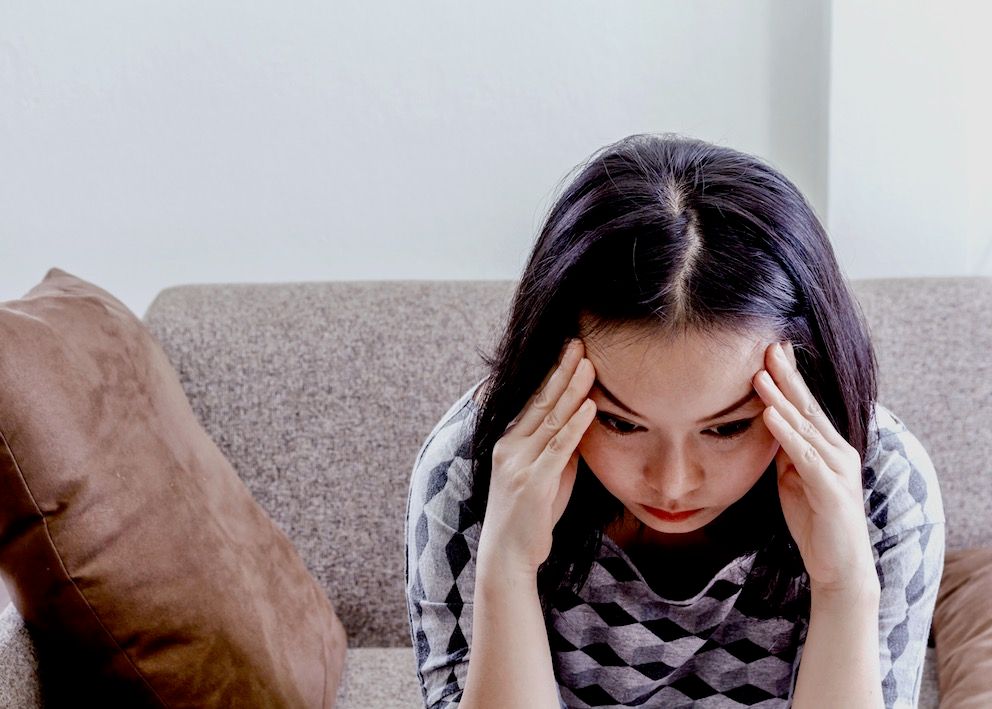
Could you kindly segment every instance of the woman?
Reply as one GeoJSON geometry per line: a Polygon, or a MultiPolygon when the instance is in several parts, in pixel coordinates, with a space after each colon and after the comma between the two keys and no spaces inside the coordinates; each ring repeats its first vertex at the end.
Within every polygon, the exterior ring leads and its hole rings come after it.
{"type": "Polygon", "coordinates": [[[448,409],[423,445],[414,465],[407,514],[407,597],[419,679],[428,707],[745,706],[917,706],[924,654],[943,564],[945,517],[936,475],[925,449],[900,420],[876,401],[876,360],[863,316],[841,272],[824,229],[796,186],[766,163],[731,149],[680,136],[641,134],[605,147],[590,157],[551,208],[516,290],[505,330],[483,378],[448,409]]]}

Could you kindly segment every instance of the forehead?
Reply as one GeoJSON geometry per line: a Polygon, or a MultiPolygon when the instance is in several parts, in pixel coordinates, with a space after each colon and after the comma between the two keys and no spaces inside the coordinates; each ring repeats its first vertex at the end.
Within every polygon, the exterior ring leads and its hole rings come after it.
{"type": "Polygon", "coordinates": [[[634,358],[673,365],[682,362],[689,363],[703,361],[718,364],[723,368],[738,363],[750,363],[756,356],[760,363],[766,346],[777,340],[774,332],[763,330],[747,330],[717,329],[704,331],[692,330],[671,334],[648,326],[630,325],[592,326],[585,322],[580,327],[580,336],[590,357],[598,355],[605,359],[623,359],[629,362],[634,358]]]}
{"type": "Polygon", "coordinates": [[[643,328],[629,326],[606,330],[583,330],[581,336],[586,348],[585,356],[592,361],[599,381],[627,406],[649,418],[656,416],[658,421],[677,418],[692,421],[715,412],[749,392],[753,375],[764,366],[764,349],[776,339],[773,333],[724,330],[704,333],[695,331],[669,336],[643,328]]]}

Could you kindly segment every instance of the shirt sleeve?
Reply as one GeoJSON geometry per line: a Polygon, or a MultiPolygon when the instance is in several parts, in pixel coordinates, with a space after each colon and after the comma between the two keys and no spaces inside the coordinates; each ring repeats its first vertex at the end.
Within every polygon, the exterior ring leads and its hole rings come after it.
{"type": "Polygon", "coordinates": [[[919,700],[926,650],[945,556],[945,521],[942,499],[936,472],[927,451],[898,418],[891,417],[891,429],[883,432],[874,455],[865,470],[865,504],[876,569],[880,581],[879,630],[880,664],[883,700],[886,707],[916,709],[919,700]]]}
{"type": "MultiPolygon", "coordinates": [[[[471,462],[468,456],[471,416],[467,407],[442,419],[419,453],[412,473],[406,519],[406,595],[411,636],[424,705],[429,709],[452,709],[461,701],[467,676],[471,645],[476,561],[482,522],[468,505],[471,492],[471,462]]],[[[560,709],[567,708],[558,689],[560,709]]]]}
{"type": "Polygon", "coordinates": [[[919,701],[927,642],[943,567],[945,531],[945,523],[935,523],[912,528],[894,536],[884,538],[875,545],[878,556],[876,565],[881,585],[879,617],[880,664],[883,695],[885,707],[915,709],[919,701]]]}
{"type": "Polygon", "coordinates": [[[432,433],[419,454],[411,478],[406,523],[406,594],[412,642],[416,657],[417,671],[425,706],[431,709],[455,707],[461,699],[467,674],[471,633],[475,561],[481,527],[466,505],[471,490],[468,475],[470,463],[457,439],[459,432],[466,436],[467,430],[449,417],[447,423],[432,433]]]}

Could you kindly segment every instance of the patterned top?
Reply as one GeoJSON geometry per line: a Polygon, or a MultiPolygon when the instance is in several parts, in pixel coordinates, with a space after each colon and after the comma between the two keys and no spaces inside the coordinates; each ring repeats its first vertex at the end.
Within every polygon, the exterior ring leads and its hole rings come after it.
{"type": "MultiPolygon", "coordinates": [[[[747,582],[757,551],[728,562],[693,598],[672,601],[657,594],[625,552],[606,534],[582,592],[555,600],[546,619],[561,707],[790,707],[808,626],[808,608],[796,621],[773,615],[757,600],[747,582]]],[[[452,405],[432,430],[417,455],[412,472],[406,516],[406,594],[417,673],[426,707],[446,709],[457,706],[465,686],[471,647],[475,560],[482,525],[465,503],[471,492],[471,467],[468,449],[478,408],[472,397],[481,380],[452,405]]],[[[864,466],[864,505],[880,583],[879,642],[883,697],[886,707],[915,708],[919,697],[924,659],[944,558],[944,510],[934,466],[922,444],[892,412],[877,403],[874,426],[882,434],[876,446],[873,435],[864,466]]]]}

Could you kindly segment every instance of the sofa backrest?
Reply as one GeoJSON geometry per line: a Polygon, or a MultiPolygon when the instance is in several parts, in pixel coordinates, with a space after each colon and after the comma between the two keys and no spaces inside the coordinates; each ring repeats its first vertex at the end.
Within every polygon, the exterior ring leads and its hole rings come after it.
{"type": "MultiPolygon", "coordinates": [[[[491,353],[504,324],[516,281],[356,281],[304,283],[182,285],[162,290],[143,317],[176,368],[195,412],[260,504],[292,540],[311,572],[324,586],[349,634],[350,647],[410,645],[404,594],[404,521],[409,478],[417,451],[439,418],[461,394],[485,375],[479,352],[491,353]]],[[[992,278],[857,279],[851,283],[872,328],[880,367],[880,401],[902,419],[929,451],[941,480],[949,549],[992,543],[992,359],[992,278]]]]}
{"type": "Polygon", "coordinates": [[[438,419],[463,392],[486,375],[476,349],[488,347],[508,306],[513,283],[505,281],[354,281],[317,283],[182,285],[160,291],[143,318],[172,361],[197,416],[267,513],[291,539],[312,574],[324,585],[349,635],[349,647],[411,645],[404,595],[404,525],[408,485],[416,453],[438,419]]]}
{"type": "Polygon", "coordinates": [[[869,323],[879,367],[879,400],[906,424],[929,452],[940,480],[946,520],[946,549],[959,549],[992,544],[992,383],[992,277],[909,277],[884,279],[853,279],[851,285],[869,323]]]}

